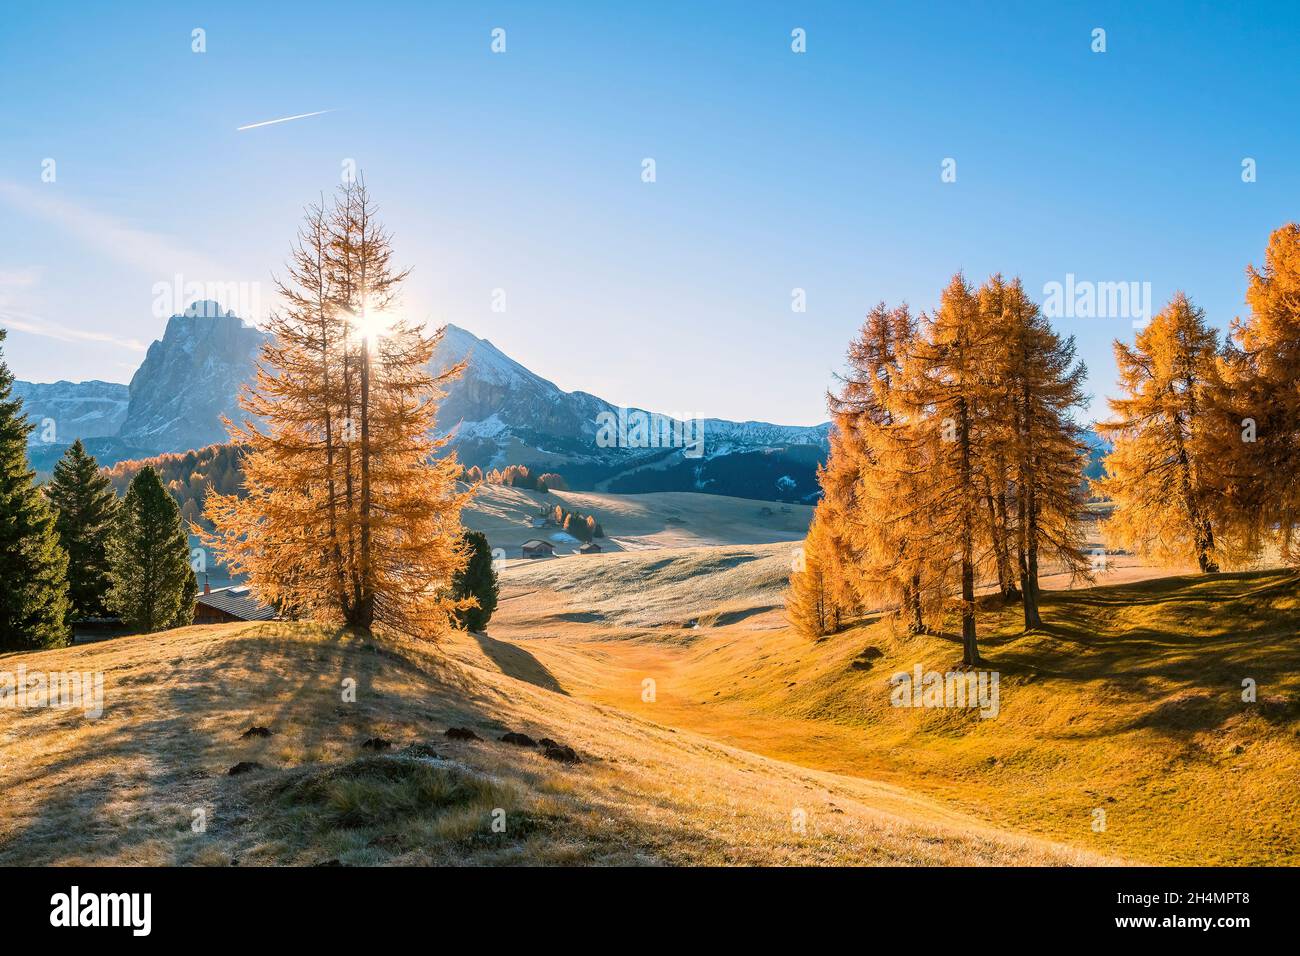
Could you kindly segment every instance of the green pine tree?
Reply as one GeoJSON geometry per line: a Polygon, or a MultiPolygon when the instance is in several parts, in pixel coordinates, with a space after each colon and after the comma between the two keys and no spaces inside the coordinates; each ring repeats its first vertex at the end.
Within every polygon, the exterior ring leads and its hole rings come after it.
{"type": "MultiPolygon", "coordinates": [[[[23,414],[21,401],[12,397],[13,378],[0,351],[0,650],[24,650],[66,645],[70,634],[66,620],[68,613],[67,555],[59,544],[52,510],[34,480],[34,472],[27,466],[26,445],[32,426],[23,414]]],[[[0,329],[0,344],[5,339],[5,330],[0,329]]]]}
{"type": "Polygon", "coordinates": [[[109,585],[108,542],[120,505],[109,479],[100,473],[95,458],[87,453],[78,438],[54,467],[52,480],[45,490],[57,516],[55,524],[61,544],[69,556],[68,574],[71,615],[74,620],[102,616],[108,612],[104,601],[109,585]]]}
{"type": "Polygon", "coordinates": [[[461,535],[468,557],[464,567],[454,575],[452,585],[452,597],[458,600],[470,597],[478,599],[479,606],[457,612],[458,623],[467,630],[480,631],[485,629],[497,605],[499,587],[488,541],[483,532],[467,531],[461,535]]]}
{"type": "Polygon", "coordinates": [[[119,614],[125,624],[139,632],[149,632],[192,624],[197,585],[189,561],[189,547],[178,505],[164,487],[152,466],[146,466],[131,481],[108,545],[111,584],[107,597],[108,607],[119,614]]]}

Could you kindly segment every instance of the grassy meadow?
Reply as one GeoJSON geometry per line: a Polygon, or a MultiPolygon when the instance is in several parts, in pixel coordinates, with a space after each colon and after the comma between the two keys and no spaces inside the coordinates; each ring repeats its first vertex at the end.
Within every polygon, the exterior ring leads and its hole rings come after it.
{"type": "Polygon", "coordinates": [[[77,710],[13,709],[0,725],[0,863],[261,865],[482,864],[1272,864],[1297,862],[1300,761],[1300,585],[1283,571],[1167,576],[1124,559],[1094,587],[1069,590],[1067,580],[1047,578],[1043,629],[1023,634],[1018,607],[998,609],[988,595],[980,612],[981,651],[1001,677],[999,715],[984,721],[975,711],[890,707],[890,675],[915,667],[944,671],[961,659],[952,621],[932,635],[910,636],[879,615],[817,642],[798,636],[785,624],[782,599],[792,545],[735,543],[511,562],[502,575],[502,602],[486,634],[454,633],[440,643],[376,638],[291,622],[192,627],[0,658],[0,670],[97,671],[105,675],[105,715],[88,720],[77,710]],[[498,739],[510,730],[572,746],[581,762],[568,765],[498,739]],[[448,740],[449,727],[470,728],[481,740],[448,740]],[[1254,704],[1241,700],[1245,677],[1258,685],[1254,704]],[[379,751],[363,745],[375,737],[392,744],[379,751]],[[231,776],[241,761],[261,766],[231,776]]]}

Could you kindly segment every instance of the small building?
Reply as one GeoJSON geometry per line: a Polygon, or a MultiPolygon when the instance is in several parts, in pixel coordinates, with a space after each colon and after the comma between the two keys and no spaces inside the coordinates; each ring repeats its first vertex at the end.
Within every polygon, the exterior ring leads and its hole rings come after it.
{"type": "Polygon", "coordinates": [[[601,553],[603,549],[599,544],[594,541],[590,541],[583,544],[578,550],[579,553],[586,554],[601,553]]]}
{"type": "Polygon", "coordinates": [[[224,588],[212,589],[205,584],[203,592],[196,597],[194,624],[212,624],[242,621],[262,621],[274,619],[274,609],[255,600],[247,586],[233,586],[224,588]]]}
{"type": "Polygon", "coordinates": [[[550,557],[554,555],[554,547],[550,542],[539,539],[531,539],[524,542],[521,548],[522,556],[526,558],[535,558],[550,557]]]}

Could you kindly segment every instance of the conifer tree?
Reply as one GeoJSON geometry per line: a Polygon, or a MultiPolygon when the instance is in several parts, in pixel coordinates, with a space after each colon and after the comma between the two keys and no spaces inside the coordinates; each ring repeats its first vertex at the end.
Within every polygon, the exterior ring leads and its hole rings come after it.
{"type": "Polygon", "coordinates": [[[78,438],[55,465],[46,493],[57,515],[55,524],[62,546],[69,556],[68,574],[71,615],[74,620],[104,616],[107,612],[105,598],[109,585],[109,567],[107,548],[120,505],[109,478],[101,473],[93,456],[87,454],[82,443],[78,438]]]}
{"type": "Polygon", "coordinates": [[[824,518],[825,512],[820,502],[812,519],[803,547],[796,552],[786,594],[786,617],[798,633],[813,639],[838,631],[855,606],[846,571],[840,564],[840,551],[824,518]]]}
{"type": "Polygon", "coordinates": [[[189,563],[190,551],[179,508],[152,467],[144,467],[132,480],[118,513],[107,549],[110,566],[110,584],[105,603],[134,631],[145,633],[193,624],[196,579],[189,563]]]}
{"type": "Polygon", "coordinates": [[[551,472],[541,474],[539,481],[545,484],[546,488],[550,491],[568,491],[569,487],[561,474],[551,472]]]}
{"type": "Polygon", "coordinates": [[[923,605],[925,588],[915,546],[909,546],[909,528],[923,517],[913,509],[915,484],[924,470],[923,459],[912,444],[910,427],[891,410],[891,391],[900,374],[902,356],[912,343],[916,327],[906,306],[891,310],[882,302],[869,313],[860,332],[850,344],[841,389],[827,397],[834,424],[827,463],[818,471],[823,490],[824,520],[835,530],[832,540],[838,543],[840,561],[861,603],[875,605],[896,604],[912,632],[924,631],[923,605]]]}
{"type": "MultiPolygon", "coordinates": [[[[1211,406],[1200,449],[1203,459],[1214,463],[1202,477],[1214,487],[1218,519],[1234,531],[1231,550],[1241,562],[1257,555],[1265,543],[1274,543],[1284,562],[1300,566],[1300,250],[1300,225],[1292,222],[1271,233],[1262,268],[1248,268],[1248,318],[1236,320],[1221,365],[1222,383],[1210,383],[1211,406]]],[[[1222,534],[1217,542],[1223,551],[1222,534]]]]}
{"type": "Polygon", "coordinates": [[[497,606],[499,589],[497,576],[488,540],[481,531],[465,531],[461,536],[468,558],[463,567],[454,574],[452,581],[452,595],[458,602],[471,598],[478,602],[476,606],[462,608],[456,612],[456,618],[461,627],[473,631],[483,631],[487,626],[497,606]]]}
{"type": "MultiPolygon", "coordinates": [[[[53,512],[34,480],[36,474],[28,467],[26,443],[33,426],[25,418],[21,401],[12,397],[13,377],[0,352],[0,651],[36,649],[61,646],[69,640],[68,615],[67,555],[59,543],[53,512]]],[[[0,345],[5,340],[5,330],[0,328],[0,345]]]]}
{"type": "Polygon", "coordinates": [[[1217,334],[1206,324],[1204,312],[1180,291],[1137,335],[1133,347],[1117,340],[1114,345],[1122,396],[1108,400],[1114,419],[1098,425],[1099,432],[1112,438],[1115,447],[1105,458],[1106,474],[1097,489],[1116,504],[1104,527],[1108,541],[1164,563],[1194,560],[1202,572],[1218,571],[1219,553],[1212,524],[1214,504],[1208,464],[1198,453],[1207,419],[1203,416],[1205,394],[1217,388],[1217,334]]]}
{"type": "Polygon", "coordinates": [[[995,400],[987,379],[997,331],[981,321],[978,296],[959,273],[943,291],[939,309],[922,323],[922,329],[904,357],[899,378],[892,391],[897,418],[909,424],[909,444],[916,447],[927,470],[908,511],[924,518],[910,522],[909,542],[923,566],[926,579],[941,585],[955,575],[959,583],[958,610],[962,624],[963,665],[980,664],[976,630],[975,591],[981,563],[978,547],[984,526],[980,502],[988,473],[986,456],[995,400]]]}
{"type": "Polygon", "coordinates": [[[981,307],[986,322],[997,331],[990,373],[992,390],[989,457],[993,479],[988,492],[998,566],[1011,555],[1007,545],[998,550],[995,538],[1014,539],[1025,627],[1039,627],[1039,561],[1050,560],[1064,573],[1087,577],[1090,563],[1084,549],[1084,531],[1087,514],[1082,472],[1087,447],[1072,413],[1085,404],[1086,366],[1076,362],[1074,338],[1061,339],[1024,291],[1019,279],[1006,283],[996,275],[981,290],[981,307]],[[1008,496],[1014,499],[1014,516],[1007,504],[1008,496]]]}
{"type": "Polygon", "coordinates": [[[251,417],[230,428],[232,439],[249,447],[244,459],[244,497],[209,495],[206,513],[217,530],[206,539],[236,573],[244,573],[261,601],[277,604],[289,614],[337,621],[365,631],[379,624],[404,633],[430,637],[446,626],[457,606],[447,598],[451,578],[465,558],[459,544],[459,512],[467,497],[454,486],[462,469],[453,456],[436,457],[447,441],[431,439],[441,388],[462,371],[463,363],[436,376],[427,369],[439,338],[396,312],[398,290],[407,273],[394,270],[390,235],[379,225],[374,204],[362,182],[345,184],[331,209],[309,208],[282,287],[286,306],[271,322],[277,339],[266,347],[256,384],[240,401],[251,417]]]}

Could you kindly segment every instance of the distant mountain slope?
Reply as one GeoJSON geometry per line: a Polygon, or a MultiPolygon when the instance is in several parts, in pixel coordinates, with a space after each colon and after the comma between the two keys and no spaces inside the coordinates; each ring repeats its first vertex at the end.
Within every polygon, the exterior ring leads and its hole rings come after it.
{"type": "Polygon", "coordinates": [[[562,472],[573,489],[637,493],[653,491],[695,491],[771,500],[804,501],[816,495],[815,468],[827,453],[829,425],[791,426],[712,419],[684,422],[637,408],[624,409],[583,391],[566,392],[508,357],[490,342],[449,324],[433,360],[434,367],[447,367],[467,358],[468,370],[450,389],[439,413],[439,426],[454,433],[452,447],[466,464],[489,468],[515,464],[562,472]]]}
{"type": "Polygon", "coordinates": [[[195,302],[183,314],[170,317],[162,339],[153,343],[131,381],[129,408],[117,436],[126,444],[162,452],[179,452],[226,440],[221,415],[238,416],[237,398],[241,385],[253,377],[259,348],[267,337],[212,301],[195,302]]]}
{"type": "MultiPolygon", "coordinates": [[[[449,324],[431,363],[437,371],[468,359],[467,371],[451,385],[439,411],[439,426],[453,436],[450,446],[467,465],[488,469],[514,464],[563,473],[572,489],[619,492],[692,491],[783,501],[811,501],[818,495],[814,469],[826,457],[829,424],[809,427],[708,419],[686,423],[638,409],[623,409],[584,391],[567,392],[511,359],[490,342],[449,324]]],[[[162,339],[153,343],[126,391],[126,407],[122,407],[123,386],[97,382],[18,386],[33,397],[33,412],[56,420],[56,442],[33,446],[28,454],[38,471],[47,472],[69,442],[80,436],[102,464],[198,449],[226,439],[220,416],[238,414],[238,389],[254,375],[257,353],[266,335],[206,300],[169,319],[162,339]],[[105,396],[117,397],[111,413],[105,396]]]]}
{"type": "Polygon", "coordinates": [[[126,418],[130,391],[126,385],[95,380],[77,383],[66,381],[42,384],[17,381],[14,385],[14,395],[23,401],[27,418],[36,426],[28,438],[28,445],[67,444],[79,437],[83,439],[117,435],[126,418]]]}

